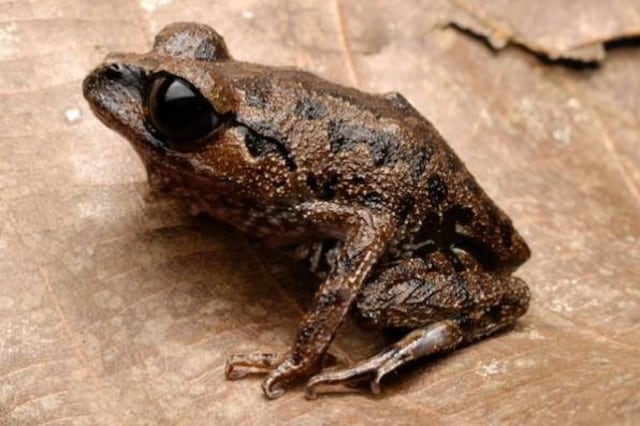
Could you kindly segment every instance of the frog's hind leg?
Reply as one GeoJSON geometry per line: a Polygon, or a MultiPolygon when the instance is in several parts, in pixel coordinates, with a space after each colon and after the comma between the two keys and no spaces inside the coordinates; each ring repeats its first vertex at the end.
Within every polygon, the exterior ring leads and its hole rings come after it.
{"type": "Polygon", "coordinates": [[[429,270],[422,261],[413,259],[399,264],[383,272],[365,287],[356,304],[358,314],[378,328],[414,328],[411,332],[402,339],[376,355],[350,368],[323,372],[311,378],[307,385],[307,396],[314,397],[316,388],[322,385],[337,384],[348,384],[365,379],[369,380],[372,392],[379,393],[381,379],[388,373],[405,364],[422,357],[451,350],[462,344],[472,342],[513,324],[517,318],[526,312],[529,300],[529,290],[522,280],[515,277],[474,270],[455,273],[445,273],[429,270]]]}

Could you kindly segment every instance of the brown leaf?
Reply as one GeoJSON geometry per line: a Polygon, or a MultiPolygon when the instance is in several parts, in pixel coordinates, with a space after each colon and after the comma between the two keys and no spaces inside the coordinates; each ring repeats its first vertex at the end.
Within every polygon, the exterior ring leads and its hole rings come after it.
{"type": "Polygon", "coordinates": [[[494,49],[501,49],[510,43],[523,46],[528,49],[554,60],[565,59],[587,62],[599,62],[605,58],[605,43],[610,41],[640,36],[640,5],[637,1],[621,0],[604,1],[598,0],[570,0],[559,3],[553,0],[529,1],[494,0],[450,0],[452,7],[448,20],[456,25],[486,38],[494,49]]]}
{"type": "MultiPolygon", "coordinates": [[[[438,25],[446,18],[449,1],[292,1],[108,0],[98,2],[61,0],[46,2],[5,2],[0,4],[0,142],[0,316],[0,424],[488,424],[632,424],[640,421],[640,287],[640,165],[639,50],[632,46],[614,49],[604,67],[581,70],[543,65],[514,48],[497,55],[481,43],[438,25]],[[192,218],[181,203],[148,197],[143,168],[127,143],[101,125],[91,114],[80,93],[81,78],[109,51],[147,51],[156,30],[175,20],[206,22],[225,36],[232,54],[241,60],[303,67],[327,78],[372,92],[400,91],[438,127],[488,191],[511,216],[533,249],[534,257],[517,273],[530,284],[534,296],[529,313],[510,331],[438,359],[423,362],[386,383],[380,399],[357,394],[306,401],[297,387],[280,399],[270,403],[262,397],[259,379],[230,382],[223,378],[224,359],[233,352],[287,348],[313,289],[295,265],[208,218],[192,218]]],[[[381,346],[380,336],[349,324],[341,332],[333,351],[357,361],[381,346]]],[[[616,36],[613,27],[632,33],[638,15],[628,14],[626,27],[605,25],[581,39],[548,28],[559,54],[616,36]]],[[[532,17],[560,28],[569,20],[562,7],[538,7],[532,17]]],[[[518,1],[512,10],[524,14],[518,1]]]]}

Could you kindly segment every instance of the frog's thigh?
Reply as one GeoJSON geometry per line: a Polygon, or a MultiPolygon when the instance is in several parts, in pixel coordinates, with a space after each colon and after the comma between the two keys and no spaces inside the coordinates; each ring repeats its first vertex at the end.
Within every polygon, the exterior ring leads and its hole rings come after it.
{"type": "Polygon", "coordinates": [[[416,328],[402,339],[376,355],[350,368],[324,372],[313,377],[307,385],[308,395],[313,396],[317,386],[324,384],[349,383],[355,379],[369,378],[372,392],[378,393],[381,378],[398,367],[418,358],[452,349],[458,345],[478,339],[511,324],[527,310],[529,299],[529,290],[523,281],[515,277],[498,275],[479,271],[468,271],[450,274],[428,271],[420,260],[411,260],[397,265],[381,273],[370,282],[360,294],[355,307],[362,318],[380,328],[396,327],[416,328]]]}
{"type": "Polygon", "coordinates": [[[421,259],[410,259],[394,265],[377,274],[366,284],[357,297],[355,308],[357,315],[366,322],[380,329],[395,328],[408,329],[422,327],[443,320],[452,320],[461,327],[466,340],[483,336],[512,323],[527,310],[530,295],[528,288],[522,280],[516,277],[475,270],[456,272],[441,272],[429,270],[421,259]]]}

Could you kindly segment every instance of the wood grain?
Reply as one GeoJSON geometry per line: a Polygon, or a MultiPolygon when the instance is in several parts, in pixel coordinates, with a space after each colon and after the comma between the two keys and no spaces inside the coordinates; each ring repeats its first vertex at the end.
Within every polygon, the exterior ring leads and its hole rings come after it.
{"type": "MultiPolygon", "coordinates": [[[[640,49],[633,42],[611,49],[601,67],[569,68],[544,62],[517,48],[493,51],[480,41],[443,25],[451,15],[450,1],[321,1],[107,0],[93,3],[81,0],[19,1],[0,2],[0,291],[0,425],[9,424],[184,424],[632,424],[640,422],[640,87],[640,49]],[[190,217],[182,204],[149,196],[142,166],[126,142],[105,128],[92,116],[81,96],[81,79],[109,51],[146,51],[157,29],[174,20],[207,22],[225,36],[232,54],[241,60],[302,67],[332,80],[373,92],[400,91],[437,126],[489,193],[509,212],[535,253],[519,274],[533,289],[531,309],[514,330],[418,367],[387,382],[381,398],[357,394],[306,401],[298,388],[278,400],[268,403],[262,396],[259,379],[230,382],[223,380],[224,359],[233,352],[287,347],[313,288],[296,266],[211,219],[190,217]]],[[[383,340],[348,323],[335,343],[335,351],[356,360],[374,352],[383,340]]],[[[590,13],[623,11],[637,2],[589,2],[590,13]]],[[[541,22],[555,17],[551,8],[534,16],[541,22]]]]}

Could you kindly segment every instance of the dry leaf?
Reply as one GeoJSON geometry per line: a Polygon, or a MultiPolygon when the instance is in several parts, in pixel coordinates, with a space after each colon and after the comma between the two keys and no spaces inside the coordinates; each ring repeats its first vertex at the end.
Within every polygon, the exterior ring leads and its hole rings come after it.
{"type": "Polygon", "coordinates": [[[569,0],[561,2],[552,0],[526,1],[498,0],[450,0],[452,7],[448,20],[460,27],[485,37],[495,49],[501,49],[510,43],[523,46],[532,51],[554,60],[563,59],[587,62],[599,62],[605,58],[605,42],[640,36],[640,3],[636,0],[569,0]]]}
{"type": "MultiPolygon", "coordinates": [[[[0,2],[0,139],[3,150],[0,162],[0,424],[422,424],[631,424],[640,422],[640,193],[640,77],[640,50],[631,46],[611,51],[605,67],[580,70],[546,66],[514,48],[499,55],[456,31],[437,26],[446,17],[449,1],[299,1],[109,0],[99,1],[0,2]],[[400,91],[441,130],[484,187],[512,217],[532,247],[534,256],[519,272],[534,292],[531,308],[516,329],[412,369],[386,384],[380,399],[361,394],[306,401],[298,387],[290,390],[281,400],[264,401],[259,379],[230,382],[223,378],[224,360],[230,353],[288,346],[312,290],[295,265],[251,242],[237,232],[206,218],[192,218],[181,203],[148,197],[142,165],[127,143],[101,125],[91,114],[80,93],[81,78],[109,51],[147,51],[156,30],[175,20],[207,22],[225,36],[232,54],[241,60],[303,67],[329,79],[373,92],[400,91]]],[[[356,360],[374,352],[383,340],[350,324],[341,333],[333,349],[356,360]]],[[[586,38],[560,37],[561,53],[617,34],[600,31],[586,38]]],[[[540,8],[534,18],[562,26],[558,8],[540,8]]]]}

